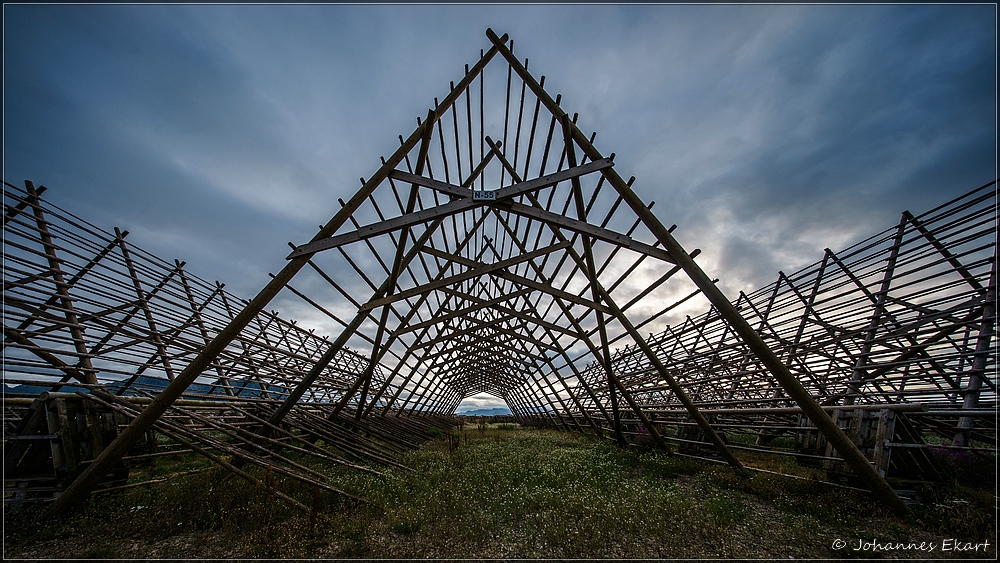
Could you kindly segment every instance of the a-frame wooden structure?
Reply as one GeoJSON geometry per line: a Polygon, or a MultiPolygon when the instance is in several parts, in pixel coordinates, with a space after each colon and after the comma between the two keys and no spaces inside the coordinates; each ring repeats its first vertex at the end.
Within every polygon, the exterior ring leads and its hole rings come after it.
{"type": "Polygon", "coordinates": [[[609,436],[623,443],[620,420],[623,410],[638,419],[658,445],[668,447],[612,369],[612,342],[636,346],[724,460],[739,471],[740,463],[639,332],[660,313],[700,291],[858,475],[885,504],[902,513],[907,507],[872,465],[773,352],[680,244],[614,168],[614,155],[603,155],[575,121],[527,70],[528,63],[513,56],[513,43],[487,30],[491,46],[435,106],[359,190],[309,242],[294,246],[283,269],[126,428],[52,505],[52,512],[62,511],[87,495],[102,473],[117,461],[280,291],[296,294],[343,327],[339,335],[267,422],[278,425],[337,354],[347,346],[368,351],[369,366],[336,401],[335,415],[348,410],[357,418],[429,411],[449,413],[465,398],[482,391],[503,398],[518,415],[575,412],[575,417],[552,419],[556,424],[609,436]],[[599,388],[587,384],[580,372],[592,361],[604,371],[599,388]],[[580,408],[573,386],[581,387],[599,409],[580,408]],[[378,370],[385,374],[378,382],[371,376],[378,370]]]}

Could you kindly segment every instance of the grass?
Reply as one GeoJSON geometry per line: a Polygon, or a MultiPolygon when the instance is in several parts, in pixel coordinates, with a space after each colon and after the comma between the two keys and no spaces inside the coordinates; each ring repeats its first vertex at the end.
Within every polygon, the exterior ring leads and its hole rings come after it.
{"type": "MultiPolygon", "coordinates": [[[[837,538],[855,544],[859,539],[901,542],[937,541],[950,536],[974,543],[991,537],[992,551],[971,556],[995,556],[994,490],[948,487],[904,520],[886,514],[866,496],[849,490],[767,474],[738,475],[728,468],[636,447],[621,448],[589,436],[493,425],[483,428],[470,427],[450,437],[443,433],[402,459],[414,472],[390,470],[381,477],[333,466],[314,466],[344,490],[369,500],[361,504],[325,493],[314,497],[312,491],[258,471],[265,485],[254,487],[220,469],[93,499],[87,508],[63,520],[48,523],[37,510],[25,509],[6,518],[5,558],[355,558],[821,558],[854,556],[913,556],[907,552],[873,553],[831,549],[837,538]],[[310,505],[315,499],[315,515],[298,512],[273,498],[276,487],[310,505]]],[[[170,464],[188,467],[193,457],[158,460],[158,473],[171,473],[170,464]]]]}

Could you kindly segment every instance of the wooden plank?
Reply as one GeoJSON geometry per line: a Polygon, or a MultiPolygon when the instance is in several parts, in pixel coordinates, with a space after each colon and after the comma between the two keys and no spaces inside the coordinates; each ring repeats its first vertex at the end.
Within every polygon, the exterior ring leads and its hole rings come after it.
{"type": "Polygon", "coordinates": [[[490,307],[526,294],[531,293],[532,289],[523,289],[511,293],[500,296],[491,300],[443,314],[438,314],[426,321],[412,325],[398,328],[392,332],[397,336],[422,329],[427,327],[436,325],[481,309],[490,307]]]}
{"type": "Polygon", "coordinates": [[[494,272],[516,264],[531,260],[535,258],[567,247],[569,243],[556,243],[556,244],[508,259],[490,264],[481,264],[477,267],[449,277],[428,282],[419,286],[390,295],[371,300],[363,305],[359,311],[366,311],[382,305],[429,292],[435,289],[446,286],[494,272]]]}
{"type": "MultiPolygon", "coordinates": [[[[609,158],[604,158],[581,165],[569,168],[530,180],[515,183],[495,190],[496,194],[496,201],[507,199],[532,191],[552,186],[560,182],[579,177],[586,174],[613,166],[613,160],[609,158]]],[[[398,170],[394,170],[388,175],[393,178],[434,189],[446,194],[461,198],[471,198],[474,190],[398,170]]]]}
{"type": "MultiPolygon", "coordinates": [[[[19,214],[30,205],[27,200],[21,199],[16,196],[11,195],[11,197],[20,200],[15,206],[8,206],[7,212],[5,214],[3,224],[5,226],[19,214]]],[[[37,200],[47,189],[45,186],[39,186],[35,189],[34,196],[37,200]]],[[[5,182],[4,183],[13,188],[14,186],[5,182]]]]}
{"type": "MultiPolygon", "coordinates": [[[[523,349],[514,348],[506,342],[491,338],[497,334],[508,336],[514,339],[523,341],[529,339],[527,335],[521,334],[496,326],[496,321],[491,320],[475,327],[467,332],[477,340],[461,342],[454,346],[425,356],[425,360],[435,358],[453,351],[466,354],[466,347],[475,353],[485,352],[482,345],[494,346],[512,351],[519,356],[528,357],[538,362],[544,362],[547,358],[530,353],[523,349]],[[474,335],[477,329],[490,328],[494,333],[488,341],[481,335],[474,335]]],[[[537,367],[517,357],[503,356],[498,356],[498,361],[514,361],[533,367],[537,367]]],[[[441,338],[436,339],[434,343],[452,340],[455,334],[451,333],[441,338]]],[[[503,319],[508,321],[510,316],[503,319]]]]}
{"type": "Polygon", "coordinates": [[[627,248],[636,252],[648,255],[670,263],[677,263],[668,251],[638,241],[630,237],[612,230],[574,219],[536,207],[512,202],[507,204],[498,204],[497,207],[524,216],[534,218],[543,222],[553,224],[565,229],[581,233],[606,242],[627,248]]]}
{"type": "Polygon", "coordinates": [[[433,255],[448,261],[449,262],[453,262],[472,268],[480,266],[483,263],[481,262],[452,253],[447,252],[433,247],[424,247],[421,252],[433,255]]]}
{"type": "MultiPolygon", "coordinates": [[[[565,327],[545,320],[535,312],[534,316],[526,314],[525,312],[510,308],[499,303],[488,305],[499,312],[506,313],[527,323],[554,331],[576,339],[581,338],[578,333],[565,327]]],[[[478,302],[485,304],[490,303],[468,295],[460,295],[465,299],[478,302]]],[[[560,348],[551,346],[542,342],[538,342],[539,346],[548,347],[557,350],[560,348]]],[[[459,295],[459,293],[444,287],[442,291],[459,295]]]]}
{"type": "Polygon", "coordinates": [[[890,425],[894,426],[893,413],[888,409],[881,409],[879,413],[877,430],[874,441],[873,463],[883,477],[885,477],[888,467],[889,457],[888,453],[892,450],[887,451],[885,447],[892,435],[890,425]]]}
{"type": "MultiPolygon", "coordinates": [[[[423,177],[393,170],[390,176],[445,192],[460,198],[451,202],[404,215],[362,227],[354,231],[311,242],[298,247],[287,256],[289,260],[347,244],[426,222],[438,218],[456,214],[482,206],[483,202],[473,201],[472,192],[468,189],[423,177]]],[[[547,187],[570,178],[611,167],[614,163],[609,159],[601,159],[584,165],[503,188],[497,191],[496,203],[501,202],[519,195],[547,187]]]]}
{"type": "MultiPolygon", "coordinates": [[[[468,319],[476,324],[466,328],[455,330],[446,334],[442,331],[440,335],[432,339],[426,340],[413,344],[411,347],[415,349],[427,348],[444,341],[451,340],[459,336],[468,335],[484,328],[492,328],[495,324],[514,318],[514,315],[506,315],[504,316],[489,320],[481,319],[468,319]]],[[[437,353],[427,355],[426,358],[432,358],[437,356],[437,353]]]]}
{"type": "Polygon", "coordinates": [[[519,275],[502,271],[496,274],[497,276],[510,281],[516,284],[525,286],[550,295],[558,299],[587,307],[597,311],[608,313],[612,312],[607,307],[601,304],[574,294],[560,290],[547,283],[541,283],[519,275]]]}

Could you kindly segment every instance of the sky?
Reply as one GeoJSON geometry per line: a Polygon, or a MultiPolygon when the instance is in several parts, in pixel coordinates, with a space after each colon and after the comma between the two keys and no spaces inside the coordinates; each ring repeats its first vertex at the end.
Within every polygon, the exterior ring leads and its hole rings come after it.
{"type": "Polygon", "coordinates": [[[198,277],[221,281],[236,295],[250,299],[284,264],[289,242],[304,243],[375,170],[434,104],[490,44],[485,29],[509,34],[534,75],[546,75],[546,90],[562,96],[562,108],[580,115],[580,129],[598,132],[595,146],[605,154],[616,153],[615,167],[623,177],[636,176],[635,192],[645,201],[656,201],[655,213],[687,249],[700,248],[699,262],[729,296],[773,283],[779,269],[790,273],[821,259],[824,248],[840,249],[893,225],[905,208],[918,214],[997,177],[996,5],[971,5],[4,5],[3,180],[21,185],[25,179],[48,188],[47,199],[105,229],[127,228],[131,243],[167,260],[180,259],[198,277]]]}

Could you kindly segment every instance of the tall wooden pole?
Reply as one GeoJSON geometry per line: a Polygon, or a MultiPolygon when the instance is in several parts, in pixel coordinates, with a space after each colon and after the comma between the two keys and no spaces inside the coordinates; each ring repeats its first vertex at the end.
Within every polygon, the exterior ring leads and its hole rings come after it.
{"type": "MultiPolygon", "coordinates": [[[[73,507],[85,498],[105,473],[123,457],[131,446],[139,439],[225,349],[311,258],[312,254],[306,254],[289,260],[284,267],[232,321],[192,361],[101,453],[67,488],[53,503],[48,510],[48,515],[58,515],[73,507]]],[[[432,126],[432,121],[425,121],[410,135],[384,164],[314,237],[311,242],[331,237],[366,200],[423,136],[426,128],[432,126]]],[[[439,115],[458,99],[460,95],[499,50],[491,47],[434,110],[439,115]]]]}
{"type": "MultiPolygon", "coordinates": [[[[866,482],[877,498],[899,514],[909,514],[908,507],[856,445],[838,426],[743,317],[712,280],[687,253],[617,173],[611,168],[601,171],[628,205],[716,308],[724,319],[731,324],[749,348],[775,377],[790,396],[836,449],[858,476],[866,482]]],[[[488,28],[487,36],[502,55],[548,109],[558,118],[566,114],[524,68],[492,30],[488,28]]],[[[572,137],[591,161],[604,158],[579,128],[571,123],[572,137]]]]}

